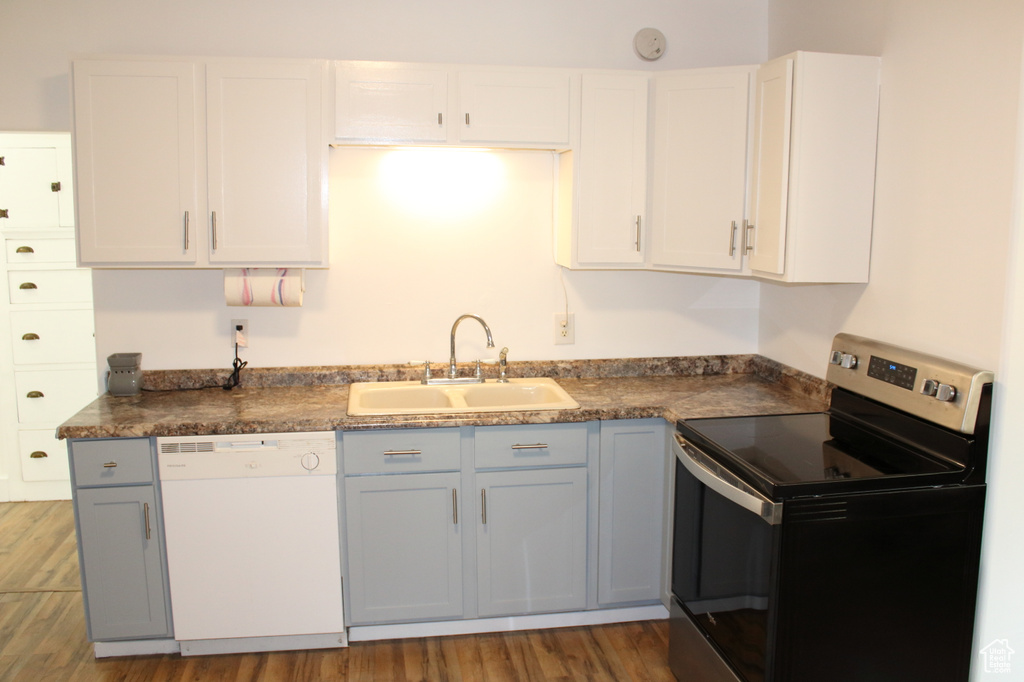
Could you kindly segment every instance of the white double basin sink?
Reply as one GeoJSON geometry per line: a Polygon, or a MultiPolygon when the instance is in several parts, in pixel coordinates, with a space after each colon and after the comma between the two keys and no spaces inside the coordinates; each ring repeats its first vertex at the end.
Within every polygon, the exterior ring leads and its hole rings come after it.
{"type": "Polygon", "coordinates": [[[580,405],[551,378],[512,378],[506,383],[490,382],[466,384],[424,384],[418,381],[374,382],[360,382],[351,384],[347,413],[353,416],[431,414],[575,409],[580,405]]]}

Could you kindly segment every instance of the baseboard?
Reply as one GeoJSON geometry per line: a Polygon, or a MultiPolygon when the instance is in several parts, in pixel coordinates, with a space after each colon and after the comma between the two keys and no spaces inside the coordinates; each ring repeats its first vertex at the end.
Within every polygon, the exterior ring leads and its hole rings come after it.
{"type": "Polygon", "coordinates": [[[354,626],[349,628],[349,642],[456,635],[596,625],[647,620],[668,619],[669,612],[661,603],[657,605],[588,611],[493,618],[487,618],[405,624],[354,626]]]}
{"type": "Polygon", "coordinates": [[[345,632],[324,634],[241,638],[179,641],[181,656],[193,656],[218,654],[265,652],[335,648],[348,646],[348,641],[345,632]]]}
{"type": "Polygon", "coordinates": [[[103,642],[94,642],[94,658],[103,658],[119,656],[133,656],[167,654],[178,653],[180,649],[178,642],[172,639],[149,639],[145,640],[134,640],[103,642]]]}

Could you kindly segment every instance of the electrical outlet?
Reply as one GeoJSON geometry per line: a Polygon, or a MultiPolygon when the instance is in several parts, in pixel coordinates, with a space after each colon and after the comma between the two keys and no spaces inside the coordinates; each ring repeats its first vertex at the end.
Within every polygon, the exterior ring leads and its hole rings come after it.
{"type": "Polygon", "coordinates": [[[232,319],[230,325],[230,343],[233,348],[237,342],[239,348],[248,347],[249,327],[247,319],[232,319]]]}
{"type": "Polygon", "coordinates": [[[575,344],[575,334],[574,313],[560,313],[555,315],[555,345],[575,344]]]}

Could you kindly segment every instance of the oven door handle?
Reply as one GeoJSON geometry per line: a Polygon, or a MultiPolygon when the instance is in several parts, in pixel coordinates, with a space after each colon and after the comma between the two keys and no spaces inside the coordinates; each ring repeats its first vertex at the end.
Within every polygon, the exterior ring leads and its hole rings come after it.
{"type": "Polygon", "coordinates": [[[772,525],[781,524],[783,504],[769,499],[729,472],[716,467],[717,471],[710,468],[705,463],[707,456],[677,433],[674,440],[673,449],[677,458],[690,473],[701,483],[730,501],[751,512],[759,515],[761,519],[772,525]]]}

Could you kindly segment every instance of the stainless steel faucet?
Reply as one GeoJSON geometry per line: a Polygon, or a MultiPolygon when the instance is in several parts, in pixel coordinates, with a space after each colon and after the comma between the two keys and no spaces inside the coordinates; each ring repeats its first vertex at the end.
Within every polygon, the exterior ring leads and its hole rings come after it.
{"type": "MultiPolygon", "coordinates": [[[[486,334],[488,348],[493,348],[494,344],[491,332],[487,324],[481,317],[471,314],[465,314],[458,317],[452,326],[450,340],[450,358],[448,374],[448,379],[455,379],[456,375],[456,362],[455,337],[457,328],[462,320],[469,318],[475,319],[481,324],[486,334]]],[[[483,380],[478,378],[478,382],[483,380]]]]}

